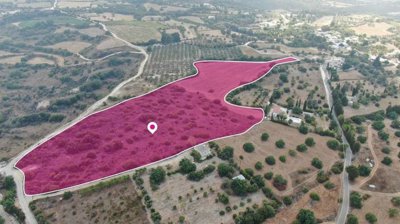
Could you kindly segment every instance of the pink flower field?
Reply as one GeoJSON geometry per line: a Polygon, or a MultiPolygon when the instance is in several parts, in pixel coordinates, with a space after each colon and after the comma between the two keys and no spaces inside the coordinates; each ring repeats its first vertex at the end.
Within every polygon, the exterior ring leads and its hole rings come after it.
{"type": "Polygon", "coordinates": [[[25,177],[25,193],[32,195],[55,191],[104,178],[173,156],[196,145],[219,138],[243,133],[258,123],[262,121],[264,114],[262,109],[236,106],[225,102],[225,96],[235,88],[253,82],[266,74],[276,65],[296,61],[297,59],[289,57],[278,60],[267,62],[244,62],[202,61],[194,63],[199,74],[169,84],[142,96],[127,100],[115,106],[89,116],[34,149],[19,160],[15,166],[23,172],[25,177]],[[148,122],[157,122],[158,130],[152,135],[147,129],[148,122]]]}

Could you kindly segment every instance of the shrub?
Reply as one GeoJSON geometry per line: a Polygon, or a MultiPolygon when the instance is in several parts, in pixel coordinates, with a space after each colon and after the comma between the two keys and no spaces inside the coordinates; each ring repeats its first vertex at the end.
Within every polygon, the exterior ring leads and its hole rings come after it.
{"type": "Polygon", "coordinates": [[[358,166],[359,174],[360,176],[364,176],[365,177],[370,175],[371,169],[370,167],[364,165],[360,165],[358,166]]]}
{"type": "Polygon", "coordinates": [[[296,149],[297,151],[302,152],[306,152],[308,149],[306,145],[305,144],[301,144],[297,146],[296,149]]]}
{"type": "Polygon", "coordinates": [[[253,144],[251,143],[245,143],[243,146],[244,151],[248,153],[250,153],[254,151],[254,149],[255,149],[253,144]]]}
{"type": "Polygon", "coordinates": [[[383,160],[381,162],[386,165],[389,166],[391,165],[392,161],[392,159],[390,157],[386,156],[385,156],[383,160]]]}
{"type": "Polygon", "coordinates": [[[196,150],[192,150],[190,154],[193,158],[195,162],[200,162],[201,160],[201,154],[196,150]]]}
{"type": "Polygon", "coordinates": [[[292,204],[292,198],[289,196],[284,196],[282,200],[285,205],[288,206],[292,204]]]}
{"type": "Polygon", "coordinates": [[[234,172],[234,168],[230,165],[225,163],[222,163],[218,165],[218,173],[220,177],[230,177],[232,176],[234,172]]]}
{"type": "Polygon", "coordinates": [[[400,207],[400,197],[393,197],[391,200],[392,204],[397,207],[400,207]]]}
{"type": "Polygon", "coordinates": [[[264,178],[268,180],[271,180],[274,174],[272,173],[274,172],[268,172],[264,174],[264,178]]]}
{"type": "Polygon", "coordinates": [[[363,144],[366,142],[367,138],[366,136],[361,135],[360,134],[357,138],[358,141],[363,144]]]}
{"type": "Polygon", "coordinates": [[[381,151],[386,154],[390,154],[391,151],[389,147],[383,147],[381,151]]]}
{"type": "Polygon", "coordinates": [[[391,123],[391,127],[396,129],[400,129],[400,120],[393,120],[391,123]]]}
{"type": "Polygon", "coordinates": [[[389,138],[389,134],[382,130],[381,129],[378,133],[379,138],[382,140],[387,141],[389,138]]]}
{"type": "Polygon", "coordinates": [[[267,142],[269,138],[269,134],[267,133],[262,133],[261,138],[261,140],[265,142],[266,140],[267,142]]]}
{"type": "Polygon", "coordinates": [[[223,193],[219,194],[218,192],[217,198],[218,196],[218,201],[226,205],[227,204],[229,203],[229,197],[225,194],[223,193]]]}
{"type": "Polygon", "coordinates": [[[63,200],[67,200],[71,198],[72,198],[73,194],[73,193],[69,191],[65,191],[67,192],[64,192],[63,196],[63,200]]]}
{"type": "Polygon", "coordinates": [[[288,152],[291,157],[295,157],[297,154],[295,150],[290,149],[289,152],[288,152]]]}
{"type": "Polygon", "coordinates": [[[287,162],[286,161],[286,156],[283,155],[279,157],[279,160],[283,163],[287,162]]]}
{"type": "Polygon", "coordinates": [[[255,165],[255,169],[257,170],[261,170],[263,168],[263,164],[262,163],[258,161],[255,165]]]}
{"type": "Polygon", "coordinates": [[[310,147],[311,147],[315,145],[315,142],[313,138],[312,137],[308,137],[307,139],[306,137],[305,144],[310,147]]]}
{"type": "Polygon", "coordinates": [[[395,208],[391,208],[388,210],[388,214],[390,218],[398,217],[399,215],[399,210],[395,208]]]}
{"type": "Polygon", "coordinates": [[[396,131],[395,134],[395,136],[400,138],[400,131],[396,131]]]}
{"type": "Polygon", "coordinates": [[[196,170],[196,165],[188,159],[186,158],[182,159],[179,163],[180,171],[181,172],[184,174],[186,174],[192,172],[196,170]]]}
{"type": "Polygon", "coordinates": [[[372,213],[366,213],[365,218],[370,224],[373,224],[377,222],[377,220],[376,216],[372,213]]]}
{"type": "Polygon", "coordinates": [[[213,172],[215,170],[215,166],[213,165],[209,165],[203,169],[204,174],[208,174],[213,172]]]}
{"type": "Polygon", "coordinates": [[[318,181],[316,182],[323,183],[329,180],[329,174],[324,172],[324,170],[323,172],[322,170],[318,172],[316,180],[318,181]]]}
{"type": "Polygon", "coordinates": [[[320,197],[317,193],[313,192],[310,193],[310,198],[314,201],[320,201],[320,197]]]}
{"type": "Polygon", "coordinates": [[[203,171],[202,170],[200,171],[194,171],[189,173],[187,177],[189,180],[194,181],[199,181],[205,177],[203,176],[205,176],[203,171]]]}
{"type": "Polygon", "coordinates": [[[335,150],[337,150],[339,148],[339,144],[341,144],[336,140],[329,140],[327,141],[327,145],[330,149],[335,150]]]}
{"type": "Polygon", "coordinates": [[[352,192],[350,195],[350,206],[353,208],[361,209],[363,205],[362,204],[362,199],[360,194],[356,192],[352,192]]]}
{"type": "Polygon", "coordinates": [[[218,157],[223,160],[227,160],[233,158],[234,150],[232,147],[228,146],[224,147],[218,154],[218,157]]]}
{"type": "Polygon", "coordinates": [[[273,156],[269,156],[265,158],[265,162],[269,165],[275,165],[275,158],[273,156]]]}
{"type": "Polygon", "coordinates": [[[165,181],[166,172],[165,171],[162,167],[158,167],[156,168],[151,170],[150,177],[150,183],[153,185],[159,185],[163,182],[165,181]]]}
{"type": "Polygon", "coordinates": [[[273,186],[276,188],[281,191],[285,190],[287,186],[287,180],[280,175],[276,175],[273,179],[273,186]]]}
{"type": "Polygon", "coordinates": [[[334,188],[336,186],[331,182],[329,181],[325,183],[324,186],[325,188],[329,190],[334,188]]]}
{"type": "Polygon", "coordinates": [[[285,142],[281,139],[280,139],[276,141],[275,144],[277,148],[284,148],[285,146],[285,142]]]}
{"type": "Polygon", "coordinates": [[[314,157],[311,162],[311,165],[318,169],[322,169],[323,167],[323,162],[319,159],[315,157],[314,157]]]}

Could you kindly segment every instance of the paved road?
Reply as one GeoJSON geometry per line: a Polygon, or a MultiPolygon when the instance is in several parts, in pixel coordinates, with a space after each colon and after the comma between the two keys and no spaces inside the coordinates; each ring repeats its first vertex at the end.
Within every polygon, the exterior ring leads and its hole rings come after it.
{"type": "MultiPolygon", "coordinates": [[[[343,171],[341,176],[342,182],[342,201],[340,210],[338,215],[336,219],[336,224],[343,224],[346,222],[347,214],[349,213],[350,197],[351,186],[350,185],[347,172],[343,171]]],[[[331,91],[328,81],[327,71],[325,69],[323,65],[320,65],[320,70],[324,85],[327,97],[328,104],[330,109],[333,107],[332,103],[333,103],[331,91]]],[[[351,165],[352,156],[352,152],[349,146],[346,149],[344,161],[344,167],[351,165]]],[[[339,126],[339,131],[341,135],[342,141],[344,144],[349,145],[347,140],[345,136],[343,135],[343,131],[340,125],[339,126]]],[[[339,124],[336,113],[332,110],[332,116],[336,123],[339,124]]]]}
{"type": "MultiPolygon", "coordinates": [[[[22,172],[18,171],[14,166],[16,162],[26,154],[35,148],[42,143],[48,140],[54,136],[62,132],[75,124],[80,121],[100,107],[107,100],[109,96],[113,96],[126,84],[134,80],[139,77],[143,73],[144,67],[147,62],[149,57],[145,49],[139,46],[134,45],[127,41],[118,37],[115,33],[110,32],[113,37],[125,43],[125,44],[133,49],[138,51],[137,53],[143,54],[144,58],[139,67],[137,74],[126,80],[122,82],[117,86],[107,95],[103,98],[96,102],[92,105],[85,111],[72,121],[57,129],[53,132],[49,134],[27,149],[19,154],[11,160],[9,162],[6,166],[0,168],[0,172],[4,174],[13,176],[16,183],[17,195],[17,199],[20,206],[26,217],[26,224],[37,224],[36,220],[33,214],[29,208],[29,203],[33,200],[33,196],[25,196],[23,188],[24,178],[22,172]]],[[[104,24],[100,23],[104,30],[108,31],[107,27],[104,24]]],[[[56,5],[56,1],[54,5],[56,5]]]]}

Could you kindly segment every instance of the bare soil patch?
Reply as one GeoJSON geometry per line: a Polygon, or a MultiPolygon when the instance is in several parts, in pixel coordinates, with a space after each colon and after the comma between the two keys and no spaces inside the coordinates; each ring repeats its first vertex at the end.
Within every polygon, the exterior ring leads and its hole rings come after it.
{"type": "Polygon", "coordinates": [[[123,42],[114,38],[108,38],[98,44],[96,47],[97,50],[104,50],[119,47],[121,47],[125,45],[123,42]]]}
{"type": "Polygon", "coordinates": [[[393,27],[389,24],[384,22],[378,22],[374,23],[366,24],[359,26],[351,28],[358,34],[360,35],[364,34],[368,36],[385,36],[394,34],[387,30],[393,27]]]}
{"type": "Polygon", "coordinates": [[[55,64],[54,61],[43,57],[35,57],[27,61],[28,64],[34,64],[32,65],[41,64],[47,64],[51,65],[55,64]]]}

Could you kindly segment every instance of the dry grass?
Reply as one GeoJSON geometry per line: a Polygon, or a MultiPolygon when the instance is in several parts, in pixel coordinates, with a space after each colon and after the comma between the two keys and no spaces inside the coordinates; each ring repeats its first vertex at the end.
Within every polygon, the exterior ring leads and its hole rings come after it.
{"type": "MultiPolygon", "coordinates": [[[[229,196],[229,206],[232,208],[235,204],[239,208],[223,216],[219,215],[220,211],[225,210],[226,205],[215,202],[218,193],[223,193],[221,186],[225,179],[221,178],[215,171],[198,182],[189,181],[185,176],[178,173],[167,177],[165,182],[160,185],[158,190],[152,192],[149,182],[149,174],[143,175],[144,185],[153,201],[153,206],[162,216],[163,223],[178,223],[179,216],[184,216],[186,223],[196,224],[211,223],[233,223],[232,214],[241,211],[255,203],[260,204],[265,198],[261,191],[251,194],[247,197],[229,196]],[[239,202],[244,202],[245,206],[241,207],[239,202]],[[251,203],[247,202],[246,198],[251,198],[251,203]],[[176,210],[173,210],[174,206],[176,206],[176,210]],[[206,191],[207,196],[204,195],[206,191]]],[[[168,164],[172,166],[171,170],[177,169],[179,161],[184,157],[191,158],[188,151],[184,154],[169,161],[168,164]]],[[[197,165],[197,169],[201,169],[206,166],[215,162],[216,165],[222,161],[215,157],[213,159],[205,161],[197,165]]]]}
{"type": "Polygon", "coordinates": [[[147,10],[153,9],[154,10],[161,12],[169,12],[184,11],[188,10],[187,8],[175,6],[163,5],[161,5],[153,3],[145,3],[144,6],[146,9],[147,10]]]}
{"type": "Polygon", "coordinates": [[[200,17],[194,16],[182,16],[177,18],[183,20],[188,20],[188,21],[200,24],[204,24],[204,22],[200,17]]]}
{"type": "Polygon", "coordinates": [[[353,70],[345,72],[340,72],[338,73],[339,77],[339,80],[343,81],[344,80],[363,80],[366,78],[363,75],[356,70],[353,70]]]}
{"type": "Polygon", "coordinates": [[[337,186],[334,189],[330,190],[325,189],[323,185],[319,185],[308,192],[308,193],[304,195],[298,200],[292,206],[286,207],[276,215],[276,217],[268,221],[268,223],[279,224],[284,224],[291,223],[295,220],[298,213],[300,209],[308,209],[313,211],[317,219],[321,219],[325,222],[334,221],[336,216],[338,212],[339,206],[338,200],[340,199],[341,185],[340,181],[339,176],[334,176],[329,180],[337,186]],[[320,197],[320,201],[312,201],[309,196],[311,192],[317,193],[320,197]]]}
{"type": "Polygon", "coordinates": [[[43,57],[35,57],[27,61],[28,64],[36,65],[39,64],[46,64],[53,65],[54,63],[54,61],[43,57]]]}
{"type": "Polygon", "coordinates": [[[389,217],[388,210],[391,208],[395,208],[390,201],[392,198],[391,196],[387,196],[374,194],[370,194],[368,199],[363,201],[363,205],[362,209],[352,209],[351,214],[353,214],[357,216],[360,224],[368,224],[367,220],[365,218],[365,214],[369,212],[375,214],[378,220],[377,223],[392,224],[396,224],[400,223],[400,216],[399,216],[392,218],[389,217]]]}
{"type": "Polygon", "coordinates": [[[333,19],[333,16],[324,16],[311,23],[315,26],[320,27],[330,25],[333,19]]]}
{"type": "Polygon", "coordinates": [[[158,30],[164,27],[164,26],[156,22],[138,21],[129,21],[131,22],[123,21],[117,22],[106,22],[110,30],[115,33],[122,38],[128,41],[135,43],[141,43],[146,42],[152,39],[159,40],[161,39],[161,34],[158,30]]]}
{"type": "Polygon", "coordinates": [[[121,47],[125,45],[123,42],[114,38],[107,38],[107,39],[99,43],[96,47],[97,50],[104,50],[119,47],[121,47]]]}
{"type": "MultiPolygon", "coordinates": [[[[297,129],[265,120],[265,121],[255,127],[248,132],[240,136],[228,138],[216,141],[221,147],[230,146],[235,149],[234,156],[235,162],[239,164],[241,168],[250,168],[254,169],[255,163],[259,161],[264,165],[263,169],[259,171],[255,170],[255,174],[263,174],[270,171],[274,172],[276,174],[281,174],[284,178],[288,180],[288,186],[287,191],[290,193],[294,186],[300,186],[301,182],[293,181],[290,175],[291,174],[300,170],[311,168],[311,172],[307,175],[313,176],[317,173],[316,169],[312,168],[311,161],[313,157],[317,157],[324,163],[324,168],[329,169],[332,164],[339,159],[337,152],[331,150],[326,146],[326,142],[332,138],[324,137],[311,133],[307,135],[300,134],[297,129]],[[309,147],[308,151],[304,153],[297,152],[297,156],[293,157],[288,155],[289,149],[295,150],[297,145],[304,143],[304,142],[307,137],[313,137],[316,143],[315,147],[309,147]],[[243,144],[247,142],[253,143],[255,147],[255,151],[251,153],[246,153],[243,149],[243,144]],[[276,164],[272,166],[266,164],[264,159],[268,156],[273,156],[276,160],[276,164]],[[280,139],[284,139],[286,145],[284,149],[279,149],[275,146],[275,142],[280,139]],[[268,142],[262,142],[260,137],[263,132],[267,132],[270,136],[268,142]],[[283,163],[278,160],[279,156],[286,156],[286,163],[283,163]],[[243,159],[239,158],[243,155],[243,159]]],[[[283,193],[278,191],[274,187],[274,191],[279,194],[283,193]]],[[[268,185],[272,186],[272,184],[268,181],[268,185]]]]}
{"type": "Polygon", "coordinates": [[[111,13],[107,12],[108,13],[99,13],[101,14],[94,13],[86,14],[91,20],[98,21],[103,21],[101,22],[110,21],[133,21],[134,19],[135,18],[131,15],[127,15],[115,13],[111,13]]]}
{"type": "Polygon", "coordinates": [[[366,24],[352,28],[356,33],[357,34],[362,35],[364,34],[368,36],[385,36],[394,34],[390,32],[387,30],[392,27],[390,24],[383,22],[375,22],[377,23],[366,24]]]}
{"type": "Polygon", "coordinates": [[[90,27],[92,28],[80,29],[79,28],[79,32],[87,35],[92,37],[101,36],[105,34],[105,33],[102,29],[95,27],[90,27]]]}
{"type": "Polygon", "coordinates": [[[61,42],[50,46],[51,48],[60,49],[64,49],[69,51],[73,53],[78,53],[84,49],[90,46],[91,46],[91,44],[86,42],[74,41],[64,41],[66,42],[61,42]]]}
{"type": "Polygon", "coordinates": [[[8,57],[2,58],[0,60],[0,64],[9,64],[14,65],[21,62],[21,58],[22,60],[23,56],[10,56],[12,57],[8,57]]]}
{"type": "Polygon", "coordinates": [[[131,181],[127,180],[126,182],[109,187],[87,195],[83,195],[78,192],[74,192],[72,198],[67,200],[62,200],[60,196],[56,196],[38,200],[35,204],[39,210],[43,213],[49,223],[74,223],[78,224],[95,223],[150,223],[147,216],[140,199],[131,181]]]}

